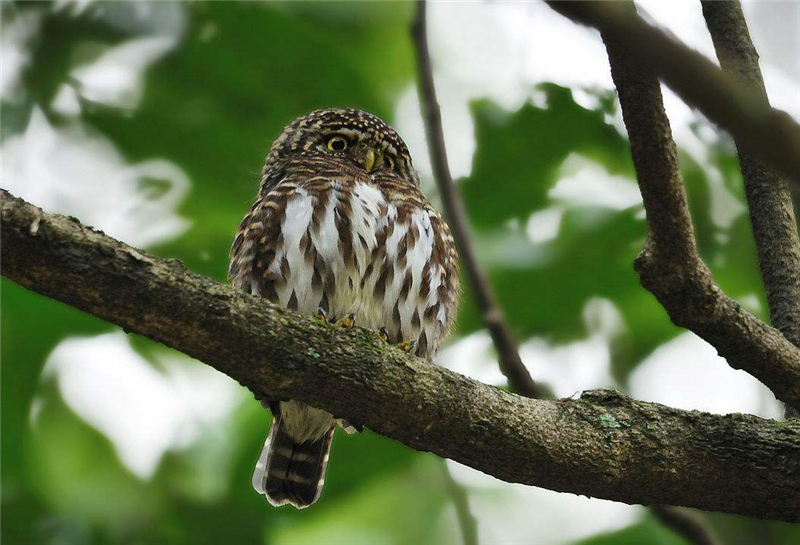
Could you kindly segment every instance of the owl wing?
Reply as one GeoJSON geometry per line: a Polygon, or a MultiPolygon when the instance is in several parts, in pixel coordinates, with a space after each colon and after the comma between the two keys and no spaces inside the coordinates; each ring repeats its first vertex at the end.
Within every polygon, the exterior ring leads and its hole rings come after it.
{"type": "MultiPolygon", "coordinates": [[[[389,226],[392,231],[399,231],[406,234],[398,240],[396,236],[392,236],[394,247],[386,249],[397,262],[397,270],[406,278],[397,300],[403,308],[393,314],[395,327],[404,329],[402,335],[418,336],[417,355],[431,360],[435,357],[439,345],[446,335],[453,321],[458,301],[459,287],[456,252],[452,236],[447,225],[416,184],[411,184],[392,175],[382,175],[375,174],[375,181],[389,201],[394,226],[389,226]],[[415,292],[414,298],[407,298],[408,288],[415,292]],[[419,273],[410,273],[411,269],[418,269],[419,273]],[[417,304],[408,304],[411,299],[416,300],[417,304]]],[[[394,282],[396,289],[400,283],[394,282]]],[[[388,242],[385,236],[381,241],[388,242]]]]}
{"type": "Polygon", "coordinates": [[[457,309],[460,293],[460,287],[458,265],[458,256],[454,240],[447,224],[432,206],[428,203],[427,208],[434,234],[434,245],[431,253],[429,270],[426,274],[428,284],[435,289],[436,294],[432,301],[436,302],[427,308],[424,317],[426,321],[433,319],[440,323],[439,334],[435,341],[436,347],[446,337],[453,322],[457,309]],[[438,279],[431,278],[434,273],[438,279]]]}
{"type": "Polygon", "coordinates": [[[264,274],[269,268],[281,242],[281,226],[286,206],[286,202],[298,185],[292,182],[293,176],[281,169],[266,172],[262,178],[259,196],[241,221],[230,250],[230,262],[228,272],[228,279],[232,285],[255,295],[264,295],[275,301],[264,289],[264,274]]]}

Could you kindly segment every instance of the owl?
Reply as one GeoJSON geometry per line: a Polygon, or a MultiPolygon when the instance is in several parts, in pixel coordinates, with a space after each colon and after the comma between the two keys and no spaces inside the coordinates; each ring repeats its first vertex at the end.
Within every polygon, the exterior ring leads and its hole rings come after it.
{"type": "MultiPolygon", "coordinates": [[[[429,361],[433,359],[452,322],[459,294],[456,251],[449,228],[421,191],[419,179],[406,146],[399,134],[375,115],[352,109],[323,109],[301,117],[286,127],[271,147],[261,174],[258,197],[240,224],[231,249],[229,279],[234,286],[279,305],[347,328],[355,325],[375,330],[383,340],[429,361]]],[[[301,510],[315,502],[321,493],[335,425],[353,429],[329,413],[295,400],[264,403],[273,411],[274,421],[253,475],[253,487],[275,506],[290,504],[301,510]]]]}

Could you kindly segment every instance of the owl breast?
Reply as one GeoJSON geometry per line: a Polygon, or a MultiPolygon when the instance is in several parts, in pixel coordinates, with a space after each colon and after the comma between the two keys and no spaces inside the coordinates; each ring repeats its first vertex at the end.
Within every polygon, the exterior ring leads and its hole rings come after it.
{"type": "Polygon", "coordinates": [[[322,308],[332,320],[355,314],[357,326],[373,329],[386,328],[392,342],[417,341],[417,355],[431,358],[449,322],[447,313],[454,280],[448,270],[441,230],[443,224],[434,210],[417,199],[391,198],[375,184],[364,182],[345,184],[337,181],[313,180],[281,193],[286,201],[269,216],[278,240],[261,237],[265,244],[274,243],[274,250],[255,248],[254,259],[269,254],[269,265],[261,261],[251,268],[254,275],[250,290],[256,295],[268,297],[283,306],[312,315],[322,308]]]}

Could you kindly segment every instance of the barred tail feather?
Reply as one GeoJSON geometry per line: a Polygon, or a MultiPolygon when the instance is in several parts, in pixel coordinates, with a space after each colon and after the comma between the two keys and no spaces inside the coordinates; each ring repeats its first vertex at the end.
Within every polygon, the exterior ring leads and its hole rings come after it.
{"type": "Polygon", "coordinates": [[[273,506],[280,506],[288,503],[299,509],[307,508],[317,500],[321,492],[324,481],[334,428],[333,426],[320,439],[298,443],[288,434],[279,417],[273,423],[270,432],[255,468],[252,484],[257,492],[264,495],[273,506]]]}

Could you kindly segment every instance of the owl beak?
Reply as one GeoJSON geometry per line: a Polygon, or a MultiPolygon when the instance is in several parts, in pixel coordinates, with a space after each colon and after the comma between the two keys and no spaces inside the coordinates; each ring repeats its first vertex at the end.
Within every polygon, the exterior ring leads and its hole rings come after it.
{"type": "Polygon", "coordinates": [[[364,167],[366,171],[371,171],[375,163],[376,155],[373,149],[369,147],[365,147],[361,154],[361,162],[364,167]]]}

